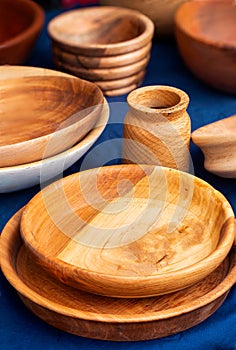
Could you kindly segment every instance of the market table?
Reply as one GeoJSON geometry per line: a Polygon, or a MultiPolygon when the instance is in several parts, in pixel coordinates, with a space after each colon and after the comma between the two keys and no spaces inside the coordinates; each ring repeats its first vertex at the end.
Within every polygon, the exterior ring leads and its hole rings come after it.
{"type": "MultiPolygon", "coordinates": [[[[49,326],[31,313],[20,300],[16,292],[5,279],[2,273],[0,273],[0,349],[67,349],[125,349],[145,349],[149,350],[154,349],[172,350],[193,349],[203,350],[207,349],[230,350],[236,349],[236,286],[232,288],[225,302],[212,316],[200,324],[190,329],[172,336],[156,340],[130,343],[126,342],[122,343],[100,341],[83,338],[66,333],[49,326]]],[[[192,130],[236,113],[236,97],[224,94],[208,87],[195,78],[186,68],[178,52],[175,42],[162,43],[157,41],[153,45],[151,58],[146,77],[142,85],[169,85],[177,87],[187,92],[190,98],[189,112],[192,124],[192,130]]],[[[127,95],[108,98],[111,109],[110,122],[102,135],[89,153],[64,173],[65,176],[85,168],[90,168],[110,164],[120,163],[121,153],[122,123],[127,107],[125,103],[127,95]],[[106,140],[113,147],[102,147],[106,140]],[[101,150],[106,150],[106,154],[102,154],[101,150]]],[[[211,174],[204,169],[202,152],[195,146],[191,144],[191,154],[195,175],[205,180],[225,195],[236,213],[236,179],[223,179],[211,174]]],[[[23,206],[40,190],[39,185],[26,190],[0,195],[0,232],[12,215],[23,206]]],[[[52,54],[46,28],[48,21],[60,12],[60,9],[46,12],[46,22],[41,35],[38,40],[26,65],[56,69],[52,59],[52,54]]]]}

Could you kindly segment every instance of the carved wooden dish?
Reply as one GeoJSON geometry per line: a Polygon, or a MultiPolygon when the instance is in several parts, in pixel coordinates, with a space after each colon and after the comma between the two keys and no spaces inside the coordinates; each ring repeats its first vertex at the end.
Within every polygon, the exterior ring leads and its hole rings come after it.
{"type": "Polygon", "coordinates": [[[27,247],[39,262],[48,272],[68,285],[97,294],[116,297],[147,297],[169,293],[190,286],[208,275],[221,264],[231,248],[234,238],[234,213],[224,197],[207,183],[186,173],[163,167],[131,165],[118,165],[89,170],[75,174],[51,185],[35,196],[27,205],[23,213],[21,223],[21,235],[27,247]]]}
{"type": "Polygon", "coordinates": [[[194,143],[200,147],[204,154],[205,158],[204,167],[209,171],[219,176],[229,178],[236,178],[236,115],[220,120],[202,127],[196,130],[192,134],[192,139],[194,143]]]}
{"type": "Polygon", "coordinates": [[[57,176],[57,177],[83,156],[91,147],[99,137],[105,128],[109,118],[109,108],[107,102],[105,101],[102,111],[94,127],[82,140],[72,147],[65,151],[54,156],[36,162],[15,166],[0,168],[0,193],[3,193],[16,191],[31,187],[40,183],[51,180],[57,176]]]}
{"type": "Polygon", "coordinates": [[[98,57],[113,56],[121,54],[126,54],[136,50],[150,43],[153,35],[154,26],[151,20],[144,15],[134,10],[116,7],[111,7],[102,6],[72,10],[57,16],[51,20],[48,26],[48,33],[52,41],[64,50],[71,53],[80,54],[87,56],[98,57]]]}
{"type": "Polygon", "coordinates": [[[0,64],[22,64],[28,57],[32,48],[35,43],[42,28],[44,20],[44,13],[42,8],[38,4],[33,1],[23,0],[1,0],[0,13],[0,64]]]}
{"type": "Polygon", "coordinates": [[[21,214],[19,211],[7,224],[2,233],[0,246],[2,270],[8,280],[17,291],[27,307],[40,318],[51,325],[67,332],[86,337],[114,341],[133,341],[159,338],[180,332],[194,326],[204,320],[217,310],[224,300],[227,294],[236,281],[236,257],[234,249],[218,268],[206,278],[189,288],[165,296],[139,299],[120,299],[97,296],[68,287],[52,277],[36,263],[33,257],[22,243],[19,233],[20,219],[21,214]]]}
{"type": "Polygon", "coordinates": [[[226,92],[236,94],[236,66],[235,61],[231,58],[236,56],[236,7],[234,1],[228,0],[204,0],[200,1],[189,1],[182,5],[177,11],[175,20],[176,24],[176,36],[179,49],[184,60],[189,69],[198,77],[205,82],[216,88],[226,92]]]}
{"type": "Polygon", "coordinates": [[[69,148],[84,137],[92,128],[96,122],[102,109],[103,101],[103,95],[100,89],[94,84],[63,73],[39,68],[10,66],[8,67],[4,66],[0,68],[0,106],[1,112],[0,147],[0,167],[6,167],[28,163],[40,160],[57,154],[69,148]]]}

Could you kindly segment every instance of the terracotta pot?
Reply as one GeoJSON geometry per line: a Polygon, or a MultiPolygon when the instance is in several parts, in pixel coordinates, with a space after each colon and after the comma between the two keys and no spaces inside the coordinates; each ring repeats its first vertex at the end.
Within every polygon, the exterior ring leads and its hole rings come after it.
{"type": "Polygon", "coordinates": [[[104,5],[119,6],[137,10],[141,12],[150,18],[154,22],[155,26],[155,33],[158,38],[164,38],[171,37],[173,34],[174,20],[174,16],[175,12],[179,6],[188,0],[141,0],[143,1],[137,0],[100,0],[100,4],[104,5]]]}
{"type": "Polygon", "coordinates": [[[190,118],[186,111],[189,101],[188,95],[181,90],[173,87],[163,86],[150,86],[137,89],[130,93],[127,99],[130,109],[125,118],[124,125],[123,156],[123,162],[128,163],[155,164],[184,171],[189,171],[189,154],[190,132],[190,118]]]}

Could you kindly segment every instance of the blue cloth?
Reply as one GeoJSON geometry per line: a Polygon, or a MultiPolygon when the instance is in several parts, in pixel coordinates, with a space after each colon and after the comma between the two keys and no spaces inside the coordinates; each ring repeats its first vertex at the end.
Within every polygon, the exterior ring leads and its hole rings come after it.
{"type": "MultiPolygon", "coordinates": [[[[0,349],[32,350],[36,349],[59,350],[87,349],[148,350],[176,350],[191,349],[204,350],[208,349],[219,350],[236,350],[236,287],[232,288],[227,299],[215,314],[202,323],[184,332],[166,338],[143,342],[122,343],[99,341],[82,338],[60,331],[48,325],[35,316],[23,305],[14,289],[9,284],[0,272],[0,349]]],[[[209,88],[198,80],[187,70],[180,57],[175,43],[157,43],[153,44],[151,59],[148,69],[146,78],[143,85],[171,85],[182,89],[187,92],[190,97],[190,104],[188,109],[192,122],[192,130],[209,123],[236,113],[236,98],[209,88]]],[[[208,182],[223,193],[229,201],[236,213],[236,179],[223,179],[213,175],[204,170],[202,152],[192,144],[191,151],[195,174],[208,182]]],[[[29,189],[13,193],[0,195],[0,231],[11,216],[24,205],[39,191],[39,185],[29,189]]],[[[44,29],[26,64],[29,65],[55,69],[52,58],[49,39],[46,30],[46,26],[49,20],[61,11],[55,10],[47,13],[44,29]]],[[[117,117],[111,116],[112,123],[106,129],[104,133],[97,142],[95,147],[106,140],[115,139],[114,149],[110,150],[110,163],[117,163],[121,154],[121,142],[117,141],[122,136],[122,127],[121,123],[115,123],[117,117]]],[[[78,171],[82,161],[79,161],[64,173],[66,175],[78,171]]],[[[107,99],[110,102],[126,102],[126,95],[107,99]]],[[[124,115],[119,115],[119,122],[122,122],[124,115]]]]}

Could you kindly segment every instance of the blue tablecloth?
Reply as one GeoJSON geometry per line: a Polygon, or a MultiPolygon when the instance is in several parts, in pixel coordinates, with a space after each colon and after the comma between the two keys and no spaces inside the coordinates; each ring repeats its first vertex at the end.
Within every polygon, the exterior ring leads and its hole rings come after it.
{"type": "MultiPolygon", "coordinates": [[[[32,314],[23,304],[14,290],[0,272],[0,348],[5,350],[12,349],[32,349],[64,349],[101,349],[153,350],[174,350],[192,349],[203,350],[208,349],[221,350],[236,350],[236,287],[232,288],[226,300],[216,313],[199,325],[181,333],[166,338],[143,342],[122,343],[99,341],[82,338],[62,332],[48,325],[32,314]]],[[[175,86],[187,92],[190,97],[190,104],[188,109],[192,122],[192,130],[209,123],[218,120],[236,113],[236,98],[209,88],[199,81],[187,70],[180,57],[174,42],[168,43],[161,43],[155,42],[153,45],[151,59],[146,78],[142,85],[170,85],[175,86]]],[[[195,174],[208,182],[223,193],[229,201],[236,214],[236,179],[224,179],[213,175],[204,170],[202,152],[192,144],[191,151],[195,174]]],[[[13,193],[0,195],[0,232],[8,219],[19,209],[28,202],[33,195],[39,191],[39,186],[30,189],[13,193]]],[[[46,30],[47,21],[59,13],[59,9],[46,13],[46,22],[42,33],[26,64],[29,65],[55,69],[52,59],[50,44],[46,30]]],[[[122,126],[113,121],[107,128],[96,144],[97,145],[105,140],[115,138],[121,138],[122,132],[122,126]]],[[[110,163],[118,162],[121,154],[121,142],[116,142],[111,150],[110,159],[115,158],[110,163]]],[[[80,170],[81,160],[64,173],[66,175],[80,170]]],[[[126,95],[107,99],[110,102],[126,102],[126,95]]],[[[101,165],[98,158],[97,165],[101,165]]]]}

